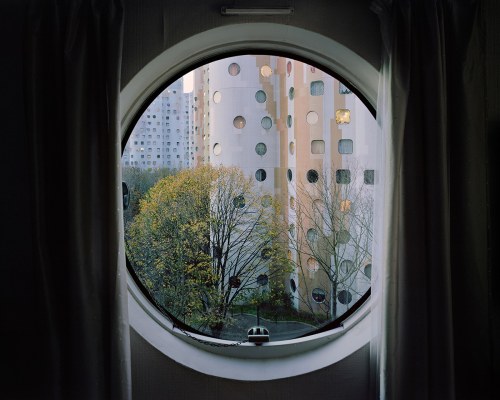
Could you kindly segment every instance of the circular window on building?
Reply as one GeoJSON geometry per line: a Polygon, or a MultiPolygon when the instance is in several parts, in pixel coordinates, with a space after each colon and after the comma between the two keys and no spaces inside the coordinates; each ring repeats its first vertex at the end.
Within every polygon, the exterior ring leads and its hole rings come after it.
{"type": "Polygon", "coordinates": [[[312,228],[311,228],[307,230],[307,238],[309,242],[313,242],[313,243],[317,241],[318,239],[318,233],[316,229],[312,228]]]}
{"type": "Polygon", "coordinates": [[[240,72],[240,66],[236,63],[231,63],[228,68],[229,75],[234,76],[238,75],[240,72]]]}
{"type": "Polygon", "coordinates": [[[266,102],[267,97],[265,92],[262,90],[258,90],[255,95],[255,98],[258,103],[262,103],[266,102]]]}
{"type": "Polygon", "coordinates": [[[255,148],[255,152],[259,155],[262,156],[266,154],[267,150],[267,146],[263,143],[258,143],[255,148]]]}
{"type": "Polygon", "coordinates": [[[337,235],[337,239],[338,243],[342,244],[346,244],[350,241],[351,237],[351,236],[348,230],[343,229],[339,231],[338,230],[336,237],[337,235]]]}
{"type": "Polygon", "coordinates": [[[306,120],[308,124],[313,125],[317,123],[319,119],[319,118],[318,114],[314,111],[309,111],[306,116],[306,120]]]}
{"type": "Polygon", "coordinates": [[[262,197],[261,204],[261,205],[265,208],[269,207],[272,203],[272,197],[269,195],[265,195],[262,197]]]}
{"type": "Polygon", "coordinates": [[[315,183],[318,181],[319,177],[318,172],[315,170],[312,169],[307,171],[307,175],[306,176],[309,183],[315,183]]]}
{"type": "Polygon", "coordinates": [[[245,118],[241,116],[238,116],[234,118],[233,123],[234,127],[238,129],[241,129],[245,127],[246,123],[246,122],[245,118]]]}
{"type": "Polygon", "coordinates": [[[322,303],[324,302],[326,298],[326,291],[320,288],[314,288],[312,292],[312,297],[315,303],[322,303]]]}
{"type": "Polygon", "coordinates": [[[343,260],[340,265],[340,270],[343,274],[347,274],[354,270],[354,262],[350,260],[343,260]]]}
{"type": "Polygon", "coordinates": [[[372,264],[370,263],[368,264],[364,267],[364,273],[370,280],[371,278],[371,276],[372,264]]]}
{"type": "Polygon", "coordinates": [[[261,252],[261,258],[265,260],[267,260],[271,259],[272,255],[272,249],[270,248],[264,248],[261,252]]]}
{"type": "Polygon", "coordinates": [[[260,286],[266,286],[268,283],[269,279],[267,275],[266,274],[262,274],[257,277],[257,284],[260,286]]]}
{"type": "Polygon", "coordinates": [[[345,305],[349,304],[352,300],[353,297],[350,291],[346,290],[341,290],[338,294],[338,300],[341,304],[345,305]]]}
{"type": "Polygon", "coordinates": [[[239,195],[235,197],[234,196],[233,202],[233,206],[236,208],[244,208],[245,206],[245,199],[243,195],[239,195]]]}
{"type": "Polygon", "coordinates": [[[271,118],[266,116],[267,117],[262,118],[261,123],[261,125],[264,129],[269,130],[272,126],[272,122],[271,118]]]}
{"type": "Polygon", "coordinates": [[[338,96],[340,81],[317,68],[313,74],[308,64],[286,57],[268,55],[261,74],[261,55],[241,55],[214,61],[191,71],[158,91],[158,96],[144,104],[125,133],[122,145],[122,180],[129,189],[123,212],[127,267],[138,286],[157,310],[186,332],[227,340],[236,343],[247,339],[248,329],[258,325],[254,302],[262,301],[258,317],[268,329],[271,341],[291,339],[338,326],[349,310],[355,310],[366,300],[370,285],[373,239],[373,190],[376,180],[366,181],[375,161],[377,123],[364,101],[351,92],[348,99],[350,124],[344,134],[356,141],[332,135],[330,123],[336,119],[336,111],[347,106],[327,103],[338,96]],[[277,104],[286,105],[287,110],[279,116],[262,106],[269,104],[266,94],[277,104]],[[306,125],[305,116],[309,124],[315,123],[314,132],[301,132],[296,138],[292,128],[306,125]],[[301,78],[293,81],[294,87],[284,85],[282,77],[300,70],[301,78]],[[324,81],[321,92],[311,91],[310,82],[324,81]],[[282,70],[273,71],[270,66],[282,66],[282,70]]]}
{"type": "Polygon", "coordinates": [[[263,169],[258,169],[255,173],[255,177],[257,181],[261,182],[265,180],[267,176],[266,171],[263,169]]]}
{"type": "Polygon", "coordinates": [[[319,270],[319,265],[318,261],[314,258],[313,257],[309,257],[307,260],[307,267],[311,272],[315,272],[319,270]]]}
{"type": "Polygon", "coordinates": [[[216,91],[213,96],[213,102],[217,104],[221,102],[222,96],[221,92],[217,91],[216,91]]]}
{"type": "Polygon", "coordinates": [[[214,144],[213,151],[214,155],[218,156],[219,155],[221,154],[222,148],[220,144],[219,143],[215,143],[217,144],[214,144]]]}
{"type": "Polygon", "coordinates": [[[271,76],[273,72],[272,68],[269,65],[265,65],[261,67],[260,72],[263,77],[269,77],[271,76]]]}

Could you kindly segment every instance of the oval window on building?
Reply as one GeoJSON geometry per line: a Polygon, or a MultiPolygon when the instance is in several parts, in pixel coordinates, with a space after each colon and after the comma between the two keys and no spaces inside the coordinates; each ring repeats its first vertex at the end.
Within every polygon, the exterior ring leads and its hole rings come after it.
{"type": "Polygon", "coordinates": [[[312,228],[309,228],[307,232],[307,237],[308,241],[313,243],[317,241],[318,237],[318,233],[316,229],[312,228]]]}
{"type": "Polygon", "coordinates": [[[272,126],[272,122],[271,118],[266,116],[267,117],[262,118],[261,123],[261,125],[264,129],[269,130],[272,126]]]}
{"type": "Polygon", "coordinates": [[[241,116],[238,116],[234,118],[233,123],[234,127],[238,129],[241,129],[245,127],[246,123],[246,122],[245,118],[241,116]]]}
{"type": "Polygon", "coordinates": [[[266,154],[267,150],[267,146],[264,143],[260,142],[262,143],[258,143],[255,147],[255,151],[258,155],[262,156],[266,154]]]}
{"type": "Polygon", "coordinates": [[[316,170],[312,169],[308,171],[307,170],[307,175],[306,175],[308,182],[312,183],[316,183],[318,181],[319,177],[318,173],[316,170]]]}
{"type": "Polygon", "coordinates": [[[269,65],[265,65],[261,67],[260,72],[263,77],[269,77],[271,76],[273,72],[272,68],[269,65]]]}
{"type": "Polygon", "coordinates": [[[372,213],[376,138],[377,123],[364,101],[354,93],[340,98],[348,102],[350,125],[334,139],[329,136],[331,121],[335,121],[337,108],[329,107],[314,108],[310,102],[339,98],[339,80],[318,69],[313,74],[309,64],[279,56],[241,55],[214,61],[189,72],[194,78],[188,91],[182,78],[158,90],[158,97],[148,101],[132,119],[138,121],[123,134],[122,179],[129,189],[128,207],[123,210],[127,266],[137,285],[160,313],[187,332],[237,342],[244,341],[255,320],[237,310],[255,310],[255,298],[266,299],[266,306],[260,309],[262,321],[277,319],[291,322],[269,325],[270,341],[291,339],[339,325],[347,310],[357,310],[370,288],[373,228],[370,217],[372,213]],[[147,127],[155,124],[155,137],[148,138],[147,127]],[[287,108],[277,115],[272,107],[273,103],[287,108]],[[300,72],[300,79],[290,79],[285,75],[300,72]],[[207,304],[222,312],[214,316],[207,304]],[[356,137],[356,152],[352,152],[352,139],[356,137]],[[324,221],[334,221],[329,228],[324,221]]]}
{"type": "Polygon", "coordinates": [[[371,278],[372,264],[371,263],[367,264],[364,268],[364,273],[370,280],[371,278]]]}
{"type": "Polygon", "coordinates": [[[318,114],[314,111],[309,111],[306,116],[306,120],[308,124],[313,125],[317,123],[319,119],[319,118],[318,114]]]}
{"type": "Polygon", "coordinates": [[[265,208],[269,207],[272,203],[272,197],[269,195],[264,195],[261,200],[261,205],[265,208]]]}
{"type": "Polygon", "coordinates": [[[255,177],[257,181],[261,182],[265,180],[267,176],[266,171],[263,169],[258,169],[255,173],[255,177]]]}
{"type": "Polygon", "coordinates": [[[347,230],[343,229],[337,232],[337,239],[338,243],[342,244],[346,244],[350,241],[351,237],[350,233],[347,230]]]}
{"type": "Polygon", "coordinates": [[[266,102],[267,97],[265,92],[262,90],[258,90],[255,95],[256,100],[258,103],[262,103],[266,102]]]}
{"type": "Polygon", "coordinates": [[[238,75],[240,72],[240,66],[236,63],[231,63],[228,68],[229,75],[234,76],[238,75]]]}
{"type": "Polygon", "coordinates": [[[221,102],[222,96],[221,92],[217,91],[216,91],[213,96],[213,102],[217,104],[221,102]]]}
{"type": "Polygon", "coordinates": [[[324,302],[326,298],[326,291],[320,288],[314,288],[312,292],[312,297],[315,303],[322,303],[324,302]]]}
{"type": "Polygon", "coordinates": [[[347,274],[354,270],[354,265],[353,261],[349,260],[343,260],[340,265],[340,270],[343,274],[347,274]]]}
{"type": "Polygon", "coordinates": [[[338,297],[338,300],[341,304],[346,305],[350,303],[351,302],[353,297],[350,291],[346,290],[341,290],[338,294],[337,299],[338,297]]]}
{"type": "Polygon", "coordinates": [[[319,267],[319,263],[318,262],[315,258],[311,257],[309,257],[307,261],[307,265],[308,269],[312,272],[314,272],[318,271],[319,267]]]}

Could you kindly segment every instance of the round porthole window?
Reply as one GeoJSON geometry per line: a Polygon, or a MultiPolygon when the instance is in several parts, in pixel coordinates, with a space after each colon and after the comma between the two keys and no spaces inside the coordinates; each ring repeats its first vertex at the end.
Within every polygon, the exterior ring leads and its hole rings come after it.
{"type": "Polygon", "coordinates": [[[260,72],[263,77],[269,77],[271,76],[273,72],[271,67],[269,65],[265,65],[261,67],[260,72]]]}
{"type": "Polygon", "coordinates": [[[318,262],[315,258],[311,257],[309,257],[307,261],[307,265],[308,269],[312,272],[314,272],[318,271],[319,267],[319,263],[318,262]]]}
{"type": "Polygon", "coordinates": [[[265,129],[267,130],[271,128],[272,126],[272,121],[270,117],[263,117],[261,121],[261,126],[265,129]]]}
{"type": "Polygon", "coordinates": [[[267,146],[263,143],[258,143],[255,148],[255,152],[260,156],[262,156],[266,154],[267,150],[267,146]]]}
{"type": "Polygon", "coordinates": [[[233,126],[238,129],[241,129],[245,127],[246,123],[246,122],[245,118],[241,116],[238,116],[234,118],[233,122],[233,126]]]}
{"type": "Polygon", "coordinates": [[[216,91],[213,96],[213,102],[217,104],[221,102],[222,96],[221,92],[217,91],[216,91]]]}
{"type": "Polygon", "coordinates": [[[307,178],[308,182],[312,183],[316,183],[318,181],[319,177],[318,172],[315,170],[312,169],[308,171],[306,177],[307,175],[307,178]]]}
{"type": "Polygon", "coordinates": [[[326,297],[326,293],[323,289],[319,288],[315,288],[312,292],[312,297],[315,303],[322,303],[325,301],[326,297]]]}
{"type": "Polygon", "coordinates": [[[349,260],[343,260],[340,265],[340,270],[343,274],[347,274],[354,270],[354,265],[353,261],[349,260]]]}
{"type": "Polygon", "coordinates": [[[255,173],[255,177],[257,181],[261,182],[265,180],[267,176],[266,171],[263,169],[258,169],[255,173]]]}
{"type": "Polygon", "coordinates": [[[370,279],[371,279],[371,275],[372,265],[371,263],[369,264],[367,264],[364,268],[364,274],[370,279]]]}
{"type": "Polygon", "coordinates": [[[243,195],[239,195],[235,197],[234,196],[233,203],[234,207],[237,208],[244,208],[245,206],[245,199],[243,195]]]}
{"type": "Polygon", "coordinates": [[[346,244],[350,241],[351,237],[350,233],[346,230],[341,230],[337,232],[337,241],[341,244],[346,244]]]}
{"type": "Polygon", "coordinates": [[[306,120],[308,124],[313,125],[317,123],[319,119],[319,118],[318,114],[314,111],[309,111],[306,116],[306,120]]]}
{"type": "Polygon", "coordinates": [[[286,320],[290,324],[276,323],[269,327],[270,341],[292,339],[334,326],[365,299],[370,287],[373,226],[363,226],[371,219],[357,206],[373,203],[373,191],[366,183],[366,168],[372,168],[376,146],[367,146],[377,125],[370,111],[354,93],[349,95],[350,124],[343,134],[353,139],[331,139],[327,130],[309,128],[308,124],[334,120],[337,108],[314,109],[314,100],[338,97],[338,80],[318,69],[313,76],[308,65],[289,57],[242,55],[218,60],[189,72],[194,78],[192,91],[185,92],[183,77],[163,88],[155,87],[159,96],[129,112],[136,123],[123,133],[122,180],[129,189],[128,207],[123,210],[127,265],[136,287],[159,313],[187,332],[237,342],[246,340],[248,331],[255,323],[255,316],[245,312],[255,313],[255,301],[266,302],[259,310],[261,321],[286,320]],[[353,260],[352,264],[335,264],[334,251],[343,251],[341,260],[353,260]],[[359,171],[343,162],[339,152],[360,166],[359,171]],[[325,83],[321,90],[311,91],[310,83],[321,80],[325,83]],[[278,115],[269,107],[274,104],[287,107],[278,115]],[[292,80],[285,75],[300,71],[301,79],[292,80]],[[322,221],[338,221],[329,228],[322,221]],[[340,188],[339,195],[327,195],[340,188]],[[307,129],[301,133],[293,128],[307,129]]]}
{"type": "Polygon", "coordinates": [[[345,290],[341,290],[338,294],[337,299],[338,297],[338,300],[341,304],[345,305],[349,304],[352,300],[352,295],[349,291],[345,290]]]}
{"type": "Polygon", "coordinates": [[[262,90],[256,91],[255,98],[258,103],[262,103],[266,102],[267,97],[265,92],[262,90]]]}
{"type": "Polygon", "coordinates": [[[231,63],[228,68],[229,75],[234,76],[238,75],[240,72],[240,66],[236,63],[231,63]]]}
{"type": "Polygon", "coordinates": [[[269,280],[267,275],[265,274],[260,274],[257,278],[257,283],[259,286],[263,286],[267,285],[269,280]]]}
{"type": "Polygon", "coordinates": [[[265,195],[262,197],[261,204],[261,205],[265,208],[269,207],[272,203],[272,197],[269,195],[265,195]]]}
{"type": "Polygon", "coordinates": [[[213,151],[214,155],[218,156],[219,155],[221,154],[222,148],[220,144],[219,143],[215,143],[217,144],[214,144],[213,151]]]}

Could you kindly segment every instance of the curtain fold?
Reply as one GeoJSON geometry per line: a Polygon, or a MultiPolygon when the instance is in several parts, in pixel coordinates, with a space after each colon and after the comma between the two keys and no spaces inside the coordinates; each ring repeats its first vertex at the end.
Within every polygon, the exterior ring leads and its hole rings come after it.
{"type": "MultiPolygon", "coordinates": [[[[468,67],[474,63],[473,38],[478,29],[478,5],[477,1],[403,0],[377,0],[372,2],[372,9],[379,16],[383,41],[383,54],[377,111],[380,150],[383,155],[379,165],[376,230],[378,238],[375,258],[378,269],[374,274],[372,289],[374,296],[372,362],[374,368],[372,393],[380,399],[456,399],[454,325],[459,312],[454,305],[455,283],[451,261],[454,226],[451,220],[453,200],[450,196],[452,185],[459,183],[451,177],[452,161],[451,152],[454,135],[466,136],[472,125],[457,127],[456,119],[473,119],[477,107],[466,101],[458,101],[457,97],[471,89],[481,69],[468,67]],[[456,70],[463,79],[452,79],[456,70]]],[[[467,100],[482,102],[481,94],[467,100]]]]}
{"type": "Polygon", "coordinates": [[[74,0],[70,1],[32,0],[27,8],[25,43],[25,82],[26,120],[31,140],[31,161],[34,192],[36,264],[41,288],[38,295],[43,312],[40,336],[47,359],[39,371],[47,377],[44,393],[51,399],[127,399],[131,398],[130,381],[130,358],[125,259],[122,241],[123,228],[120,169],[120,129],[118,113],[122,43],[123,10],[120,0],[74,0]]]}

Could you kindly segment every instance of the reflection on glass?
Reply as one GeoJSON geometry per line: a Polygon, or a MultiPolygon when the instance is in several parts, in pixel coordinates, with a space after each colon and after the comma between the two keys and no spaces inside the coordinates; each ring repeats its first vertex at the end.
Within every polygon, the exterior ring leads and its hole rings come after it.
{"type": "Polygon", "coordinates": [[[159,307],[185,326],[207,335],[230,340],[245,340],[248,328],[257,324],[257,309],[261,323],[270,331],[270,341],[290,339],[313,331],[339,318],[357,302],[370,287],[373,232],[374,151],[373,134],[377,122],[356,95],[342,97],[342,104],[336,104],[337,80],[319,69],[305,67],[301,62],[276,56],[246,55],[216,61],[194,70],[189,90],[181,78],[162,91],[144,110],[127,138],[122,155],[123,180],[129,188],[129,206],[124,211],[126,254],[133,272],[159,307]],[[331,126],[345,106],[357,111],[348,113],[350,124],[341,130],[331,126]],[[281,79],[292,71],[303,71],[305,76],[286,89],[281,79]],[[310,108],[313,95],[315,106],[320,103],[321,116],[310,108]],[[273,101],[268,101],[266,94],[273,93],[273,101]],[[284,113],[278,108],[288,106],[284,113]]]}

